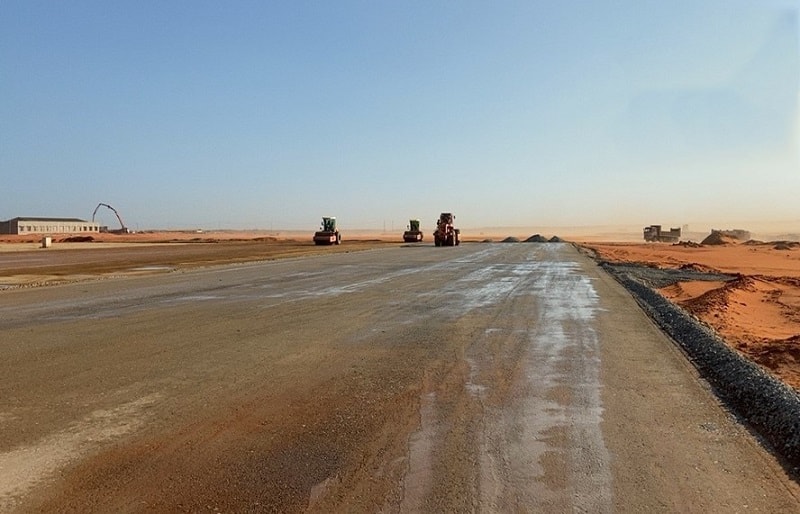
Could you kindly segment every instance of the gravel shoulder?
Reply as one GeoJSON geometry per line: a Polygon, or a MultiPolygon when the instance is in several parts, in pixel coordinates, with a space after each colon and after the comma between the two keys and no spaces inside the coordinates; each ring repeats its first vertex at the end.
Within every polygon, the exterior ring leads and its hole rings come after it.
{"type": "Polygon", "coordinates": [[[685,270],[663,270],[644,265],[620,264],[601,262],[601,266],[628,290],[651,319],[676,342],[704,379],[708,381],[715,393],[745,425],[754,431],[782,461],[792,475],[796,476],[800,468],[800,394],[734,350],[705,324],[654,290],[681,281],[733,281],[737,276],[685,270]]]}

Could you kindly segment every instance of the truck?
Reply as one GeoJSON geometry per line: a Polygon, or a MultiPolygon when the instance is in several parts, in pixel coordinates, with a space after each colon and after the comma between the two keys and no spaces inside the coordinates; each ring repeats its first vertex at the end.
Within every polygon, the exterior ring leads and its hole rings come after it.
{"type": "Polygon", "coordinates": [[[643,234],[644,240],[648,242],[669,242],[674,243],[679,241],[681,236],[681,228],[672,228],[668,231],[663,230],[661,225],[652,225],[643,228],[643,234]]]}
{"type": "Polygon", "coordinates": [[[434,233],[434,243],[436,247],[443,246],[458,246],[460,243],[460,229],[455,228],[454,225],[455,216],[451,213],[447,212],[442,212],[436,223],[437,228],[434,233]]]}
{"type": "Polygon", "coordinates": [[[323,217],[321,226],[319,231],[315,232],[313,240],[316,245],[337,245],[341,244],[341,235],[336,226],[336,217],[323,217]]]}
{"type": "Polygon", "coordinates": [[[403,234],[403,238],[404,242],[421,242],[423,239],[423,234],[420,229],[420,219],[410,219],[409,222],[408,228],[403,234]]]}

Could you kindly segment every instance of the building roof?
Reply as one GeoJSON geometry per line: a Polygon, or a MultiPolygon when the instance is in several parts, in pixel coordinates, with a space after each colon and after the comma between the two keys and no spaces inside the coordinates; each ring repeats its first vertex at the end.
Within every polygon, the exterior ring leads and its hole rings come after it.
{"type": "Polygon", "coordinates": [[[89,223],[85,220],[74,218],[67,218],[45,217],[16,217],[6,221],[8,222],[13,221],[25,221],[48,222],[70,222],[89,223]]]}

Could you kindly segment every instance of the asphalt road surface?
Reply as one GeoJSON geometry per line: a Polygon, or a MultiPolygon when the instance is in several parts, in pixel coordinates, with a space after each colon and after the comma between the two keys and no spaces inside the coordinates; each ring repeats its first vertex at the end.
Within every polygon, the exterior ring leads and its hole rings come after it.
{"type": "Polygon", "coordinates": [[[682,354],[650,322],[621,287],[569,244],[469,244],[449,249],[422,245],[216,267],[0,292],[0,511],[43,512],[600,512],[800,512],[800,491],[775,458],[724,410],[682,354]]]}

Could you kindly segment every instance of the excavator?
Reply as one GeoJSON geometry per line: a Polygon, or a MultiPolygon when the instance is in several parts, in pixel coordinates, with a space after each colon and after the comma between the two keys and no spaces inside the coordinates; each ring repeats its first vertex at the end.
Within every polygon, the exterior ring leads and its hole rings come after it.
{"type": "Polygon", "coordinates": [[[106,207],[112,211],[116,216],[120,224],[120,229],[114,230],[109,230],[106,232],[117,234],[127,234],[131,232],[125,225],[116,209],[109,205],[104,203],[99,203],[95,209],[92,216],[92,222],[95,222],[95,218],[96,214],[100,207],[106,207]]]}

